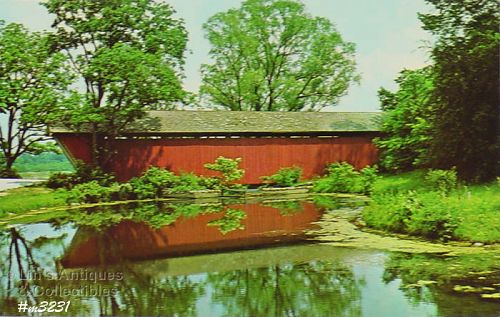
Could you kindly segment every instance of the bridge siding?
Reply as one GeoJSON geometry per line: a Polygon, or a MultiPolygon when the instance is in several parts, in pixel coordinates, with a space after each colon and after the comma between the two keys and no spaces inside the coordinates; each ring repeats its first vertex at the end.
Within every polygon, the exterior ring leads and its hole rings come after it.
{"type": "MultiPolygon", "coordinates": [[[[182,172],[189,172],[209,176],[217,174],[204,169],[203,165],[208,162],[213,162],[217,157],[222,156],[229,158],[242,157],[242,166],[246,172],[242,182],[246,184],[256,184],[261,182],[260,177],[273,174],[280,168],[297,165],[304,169],[303,177],[308,178],[322,174],[327,163],[342,161],[347,161],[359,169],[375,163],[377,159],[377,150],[372,141],[374,135],[365,134],[358,136],[343,136],[335,138],[320,138],[316,137],[304,138],[252,138],[248,137],[216,139],[211,138],[207,139],[194,138],[190,139],[131,139],[117,140],[111,145],[117,153],[110,169],[117,175],[118,180],[125,181],[140,174],[150,166],[164,167],[177,173],[182,172]]],[[[83,135],[67,134],[55,135],[73,157],[87,162],[91,161],[91,149],[89,137],[83,135]]]]}

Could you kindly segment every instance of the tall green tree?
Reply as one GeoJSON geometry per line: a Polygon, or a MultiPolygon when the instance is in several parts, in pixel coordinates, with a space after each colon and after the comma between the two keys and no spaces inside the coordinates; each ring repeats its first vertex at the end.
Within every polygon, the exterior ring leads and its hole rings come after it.
{"type": "Polygon", "coordinates": [[[68,111],[70,115],[66,122],[75,129],[85,128],[92,133],[93,163],[104,166],[114,154],[110,150],[110,142],[128,128],[136,120],[144,116],[146,110],[167,110],[173,108],[186,97],[180,81],[187,38],[187,34],[182,21],[173,17],[174,11],[169,5],[159,1],[141,0],[105,0],[101,1],[83,0],[49,0],[43,4],[51,14],[55,15],[53,26],[56,30],[54,38],[54,49],[64,51],[69,58],[73,69],[80,77],[86,90],[81,95],[79,104],[68,111]]]}
{"type": "Polygon", "coordinates": [[[395,93],[382,88],[378,91],[382,109],[385,113],[383,117],[382,128],[383,135],[374,141],[380,150],[380,166],[389,171],[399,172],[429,165],[429,150],[433,119],[433,106],[431,101],[434,90],[434,76],[432,67],[430,66],[417,70],[403,70],[395,81],[400,86],[395,93]]]}
{"type": "Polygon", "coordinates": [[[432,54],[436,76],[433,100],[436,115],[433,124],[432,140],[430,148],[433,166],[441,168],[456,166],[459,176],[464,179],[477,181],[490,179],[500,167],[499,98],[498,78],[499,74],[499,36],[498,25],[500,18],[498,1],[494,0],[467,0],[459,1],[437,0],[426,0],[437,9],[432,13],[419,15],[425,30],[429,30],[436,38],[432,54]]]}
{"type": "Polygon", "coordinates": [[[202,84],[200,92],[209,102],[230,110],[283,111],[318,110],[326,106],[336,105],[341,96],[345,94],[351,82],[359,79],[355,73],[354,44],[344,41],[331,22],[324,18],[314,17],[306,12],[303,3],[293,0],[247,0],[237,9],[232,9],[212,16],[203,27],[212,46],[209,53],[214,63],[202,65],[202,84]]]}
{"type": "Polygon", "coordinates": [[[6,25],[0,20],[0,143],[1,147],[0,156],[0,175],[4,177],[12,177],[16,176],[13,166],[14,162],[24,153],[37,154],[46,150],[55,150],[54,144],[49,142],[45,132],[46,125],[52,123],[59,117],[60,111],[67,96],[67,90],[72,80],[65,65],[66,57],[59,53],[51,53],[50,44],[47,34],[39,33],[31,33],[21,25],[12,23],[6,25]]]}

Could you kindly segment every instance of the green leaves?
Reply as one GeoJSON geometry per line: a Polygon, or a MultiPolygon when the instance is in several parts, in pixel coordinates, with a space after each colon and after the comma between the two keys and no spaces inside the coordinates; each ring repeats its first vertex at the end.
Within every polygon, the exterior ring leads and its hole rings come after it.
{"type": "Polygon", "coordinates": [[[237,158],[233,159],[227,158],[221,156],[216,159],[214,163],[210,163],[204,164],[204,167],[209,170],[220,172],[222,175],[222,184],[230,188],[231,183],[236,181],[240,179],[244,176],[245,170],[240,168],[241,158],[237,158]]]}
{"type": "MultiPolygon", "coordinates": [[[[71,106],[67,108],[68,117],[64,121],[70,128],[79,129],[84,127],[93,134],[100,133],[107,135],[109,140],[123,133],[130,124],[144,115],[146,110],[168,110],[187,99],[188,95],[183,91],[180,81],[187,39],[187,33],[181,20],[172,18],[174,11],[169,5],[159,1],[135,0],[111,0],[101,1],[79,0],[51,0],[42,3],[55,18],[53,25],[57,32],[51,39],[52,48],[66,53],[70,60],[73,71],[80,76],[85,86],[85,92],[73,97],[71,106]]],[[[113,154],[109,149],[109,142],[97,142],[93,146],[94,162],[105,166],[113,154]]]]}
{"type": "Polygon", "coordinates": [[[287,0],[246,0],[240,8],[217,14],[210,18],[204,26],[208,39],[212,45],[210,53],[214,63],[202,65],[203,83],[199,91],[208,101],[231,110],[284,111],[318,110],[325,106],[335,105],[340,97],[345,93],[350,83],[359,79],[355,73],[354,52],[354,45],[343,40],[329,20],[322,18],[314,18],[305,12],[304,5],[297,1],[287,0]]]}
{"type": "Polygon", "coordinates": [[[429,162],[428,156],[433,114],[431,100],[434,89],[434,75],[432,67],[426,67],[419,70],[404,70],[396,80],[399,85],[399,90],[393,93],[382,88],[379,92],[379,98],[381,102],[381,108],[386,112],[383,118],[382,131],[386,134],[375,141],[381,151],[380,162],[384,169],[392,171],[403,171],[424,165],[429,162]]]}
{"type": "Polygon", "coordinates": [[[68,70],[65,63],[66,59],[62,54],[51,52],[49,37],[44,33],[31,33],[21,25],[13,23],[6,25],[0,21],[0,115],[4,116],[5,120],[0,120],[0,144],[4,159],[0,169],[10,170],[15,160],[23,153],[38,153],[53,147],[49,144],[39,143],[46,140],[44,128],[59,119],[61,113],[60,109],[68,102],[69,87],[74,78],[68,70]]]}
{"type": "Polygon", "coordinates": [[[497,0],[477,0],[455,1],[427,0],[437,8],[433,13],[418,15],[426,29],[436,36],[436,43],[432,51],[436,77],[435,88],[432,99],[435,104],[435,117],[431,138],[430,151],[433,167],[447,169],[456,166],[459,177],[466,180],[477,181],[493,179],[500,171],[500,127],[498,78],[500,34],[498,30],[499,13],[497,0]]]}
{"type": "Polygon", "coordinates": [[[279,169],[276,173],[270,176],[266,176],[260,177],[265,183],[280,187],[288,187],[297,185],[299,182],[303,171],[302,168],[295,166],[291,167],[287,167],[279,169]]]}

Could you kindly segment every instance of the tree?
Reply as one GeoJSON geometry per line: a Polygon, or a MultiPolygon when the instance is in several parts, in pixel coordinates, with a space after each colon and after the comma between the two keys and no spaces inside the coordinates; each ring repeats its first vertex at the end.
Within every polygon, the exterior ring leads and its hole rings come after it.
{"type": "Polygon", "coordinates": [[[73,70],[81,77],[86,91],[80,95],[80,102],[68,111],[69,115],[66,121],[72,128],[79,129],[84,128],[92,134],[93,163],[105,166],[114,155],[110,149],[111,142],[129,127],[136,120],[144,116],[146,110],[172,109],[187,96],[182,89],[180,80],[187,37],[183,22],[172,17],[174,11],[169,5],[157,1],[141,0],[110,0],[102,1],[80,0],[50,0],[42,4],[56,17],[53,26],[56,30],[54,41],[54,49],[64,51],[70,59],[73,70]]]}
{"type": "Polygon", "coordinates": [[[403,70],[395,81],[399,84],[399,88],[395,93],[382,88],[378,91],[382,109],[385,113],[383,117],[382,128],[383,135],[374,141],[380,150],[380,163],[383,168],[390,171],[404,171],[428,165],[429,146],[431,141],[430,137],[433,120],[433,107],[431,103],[431,98],[434,91],[433,67],[429,66],[418,70],[403,70]]]}
{"type": "Polygon", "coordinates": [[[55,150],[55,143],[49,143],[44,131],[46,125],[56,120],[63,103],[67,98],[67,90],[72,78],[64,65],[65,57],[58,53],[51,53],[47,34],[37,33],[31,33],[21,25],[12,23],[7,25],[0,21],[0,141],[1,147],[0,162],[0,175],[4,177],[12,177],[16,176],[13,166],[14,162],[24,153],[37,154],[47,150],[55,150]]]}
{"type": "Polygon", "coordinates": [[[303,4],[294,0],[246,0],[239,9],[234,9],[212,16],[203,27],[212,46],[209,53],[213,60],[212,64],[202,65],[202,83],[200,94],[214,104],[230,110],[283,111],[318,110],[326,106],[335,105],[341,96],[345,94],[350,83],[359,78],[355,75],[354,44],[344,41],[329,20],[307,14],[303,4]]]}
{"type": "Polygon", "coordinates": [[[500,35],[498,31],[499,7],[496,0],[466,0],[462,1],[426,0],[436,7],[436,13],[419,14],[425,30],[429,30],[437,39],[432,51],[435,73],[435,90],[431,101],[435,104],[435,117],[431,138],[430,151],[433,166],[439,168],[449,168],[456,166],[458,174],[462,179],[479,181],[492,178],[500,168],[500,140],[498,72],[499,68],[499,45],[500,35]]]}

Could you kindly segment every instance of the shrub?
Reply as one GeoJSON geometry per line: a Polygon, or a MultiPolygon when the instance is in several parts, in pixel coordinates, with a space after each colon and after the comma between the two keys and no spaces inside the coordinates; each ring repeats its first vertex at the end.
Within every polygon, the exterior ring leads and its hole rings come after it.
{"type": "Polygon", "coordinates": [[[15,168],[13,168],[9,170],[5,169],[0,169],[0,178],[21,178],[20,175],[15,168]]]}
{"type": "Polygon", "coordinates": [[[73,177],[74,179],[74,184],[82,184],[87,182],[94,181],[103,186],[108,186],[115,182],[115,178],[113,174],[105,172],[101,167],[88,164],[81,161],[77,161],[75,168],[76,170],[73,177]]]}
{"type": "Polygon", "coordinates": [[[208,163],[203,166],[209,170],[216,171],[221,173],[221,184],[227,187],[231,187],[231,183],[241,179],[244,175],[245,171],[238,166],[241,162],[241,158],[237,158],[233,159],[227,158],[220,156],[215,161],[215,163],[208,163]]]}
{"type": "Polygon", "coordinates": [[[330,164],[327,168],[327,175],[324,177],[316,180],[313,187],[313,191],[318,192],[358,193],[370,193],[377,176],[377,167],[366,167],[359,172],[355,170],[353,166],[345,162],[340,163],[336,163],[330,164]]]}
{"type": "Polygon", "coordinates": [[[437,169],[435,170],[431,170],[426,174],[425,178],[428,183],[435,189],[444,194],[448,194],[451,190],[457,187],[457,175],[456,170],[452,169],[453,170],[441,170],[437,169]]]}
{"type": "Polygon", "coordinates": [[[165,169],[160,168],[156,167],[151,167],[143,173],[140,177],[131,179],[129,182],[132,188],[132,192],[134,193],[136,198],[141,199],[145,199],[158,198],[162,196],[165,189],[171,188],[177,185],[179,181],[179,177],[172,172],[165,169]]]}
{"type": "Polygon", "coordinates": [[[212,177],[203,177],[199,176],[200,182],[200,184],[206,188],[207,189],[216,190],[220,190],[221,188],[221,183],[219,179],[212,177]]]}
{"type": "Polygon", "coordinates": [[[218,185],[219,180],[213,178],[209,178],[198,176],[192,173],[182,173],[178,178],[177,182],[174,187],[173,187],[168,191],[172,193],[187,192],[197,190],[216,189],[218,185]]]}
{"type": "Polygon", "coordinates": [[[162,196],[165,189],[170,188],[176,185],[178,181],[178,177],[172,172],[162,168],[156,167],[150,167],[139,177],[135,177],[130,180],[129,183],[132,187],[132,191],[136,199],[145,199],[158,198],[162,196]]]}
{"type": "Polygon", "coordinates": [[[375,166],[367,166],[360,171],[361,178],[362,180],[363,192],[367,194],[372,192],[374,183],[379,179],[378,172],[378,168],[375,166]]]}
{"type": "Polygon", "coordinates": [[[434,192],[429,192],[427,193],[419,194],[418,198],[419,202],[419,207],[412,210],[406,225],[407,225],[407,232],[413,235],[418,235],[433,239],[449,240],[453,237],[453,233],[457,226],[451,215],[449,202],[443,200],[441,194],[434,192]]]}
{"type": "Polygon", "coordinates": [[[69,195],[67,201],[70,202],[96,203],[110,201],[112,192],[117,190],[116,187],[106,187],[102,186],[96,181],[91,181],[86,183],[77,185],[72,189],[70,190],[69,195]]]}
{"type": "Polygon", "coordinates": [[[452,217],[450,201],[443,200],[442,194],[435,192],[421,192],[409,191],[406,193],[387,193],[375,195],[370,204],[363,212],[363,218],[368,225],[375,228],[421,236],[434,239],[450,240],[454,235],[454,230],[457,228],[456,219],[452,217]]]}
{"type": "Polygon", "coordinates": [[[81,184],[92,181],[95,181],[99,184],[103,186],[109,186],[115,181],[115,177],[111,174],[104,171],[99,167],[86,164],[81,161],[77,161],[76,166],[75,165],[76,171],[73,173],[55,173],[50,176],[46,183],[47,187],[55,189],[58,188],[62,188],[71,189],[76,185],[81,184]]]}
{"type": "Polygon", "coordinates": [[[49,179],[46,182],[46,186],[49,188],[55,189],[60,188],[68,188],[73,185],[73,175],[74,174],[70,173],[57,172],[50,175],[49,179]]]}
{"type": "Polygon", "coordinates": [[[369,205],[363,210],[363,219],[367,224],[369,226],[378,229],[388,230],[394,232],[406,232],[406,222],[412,210],[415,206],[415,201],[411,200],[414,194],[404,194],[398,193],[396,194],[385,194],[375,195],[369,205]]]}
{"type": "Polygon", "coordinates": [[[299,167],[288,167],[279,169],[274,175],[268,176],[264,176],[260,178],[266,183],[280,187],[287,187],[294,186],[298,184],[302,174],[303,170],[299,167]]]}

